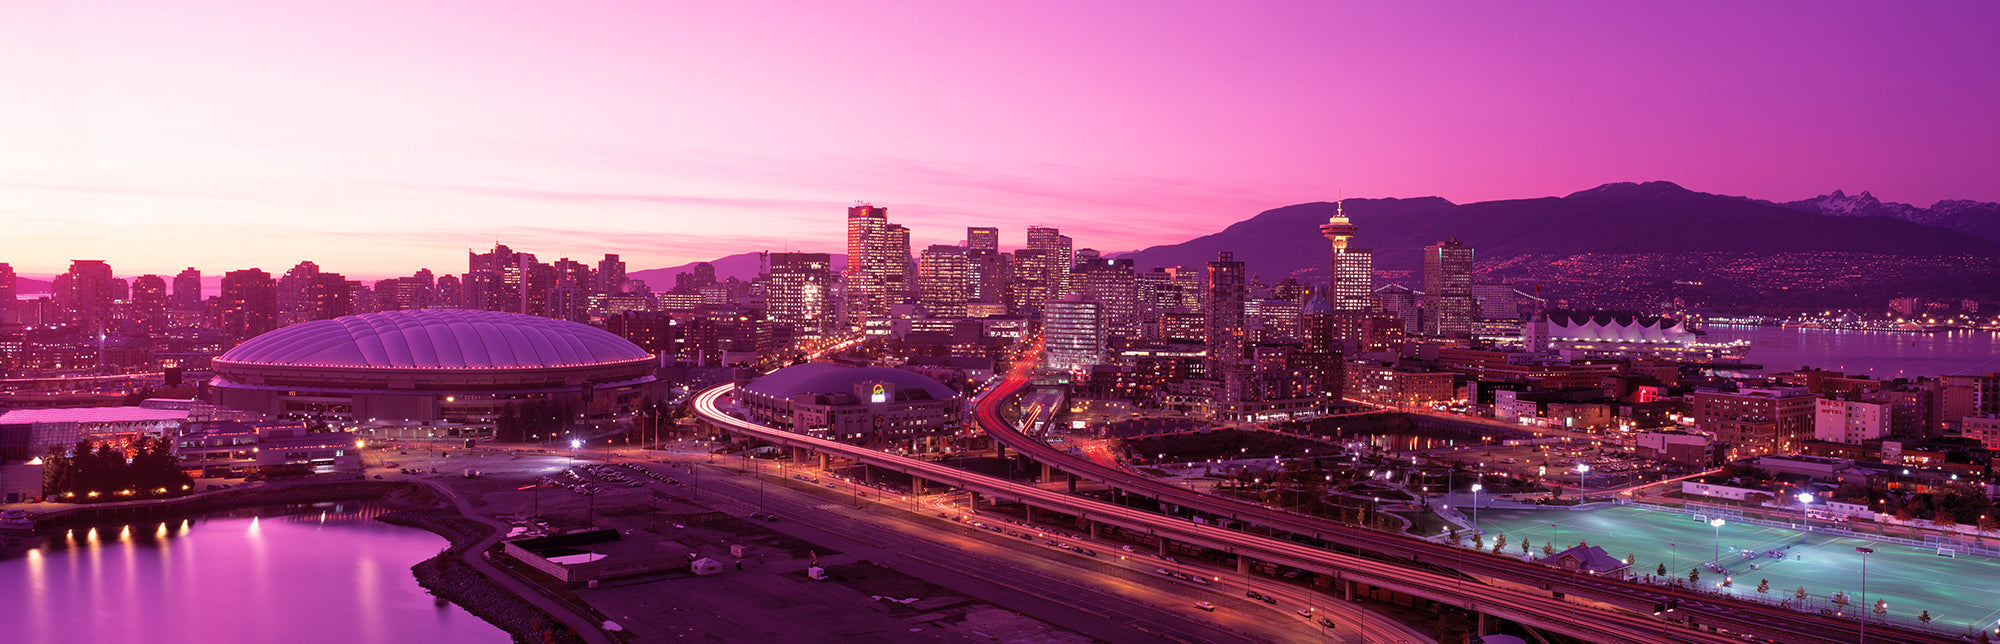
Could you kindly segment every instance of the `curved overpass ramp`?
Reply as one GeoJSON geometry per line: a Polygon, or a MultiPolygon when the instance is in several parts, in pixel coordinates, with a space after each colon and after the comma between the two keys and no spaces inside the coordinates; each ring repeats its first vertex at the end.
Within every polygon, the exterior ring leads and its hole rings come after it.
{"type": "MultiPolygon", "coordinates": [[[[1332,551],[1259,534],[1233,531],[973,473],[946,466],[785,431],[738,418],[724,408],[724,400],[734,386],[725,384],[700,392],[693,401],[694,411],[706,421],[727,431],[777,445],[799,448],[910,474],[921,479],[995,497],[1013,499],[1029,505],[1127,529],[1306,570],[1315,573],[1457,605],[1591,641],[1614,640],[1652,644],[1740,642],[1736,637],[1686,628],[1625,611],[1595,610],[1553,599],[1546,592],[1465,582],[1463,577],[1332,551]]],[[[1482,554],[1453,552],[1457,559],[1478,559],[1482,554]]]]}
{"type": "MultiPolygon", "coordinates": [[[[1553,612],[1533,611],[1519,618],[1493,606],[1469,588],[1460,593],[1450,584],[1425,583],[1410,591],[1411,584],[1371,584],[1463,606],[1561,632],[1560,621],[1588,612],[1553,598],[1555,592],[1623,608],[1635,615],[1650,614],[1655,604],[1678,600],[1677,618],[1775,642],[1808,644],[1857,642],[1857,623],[1754,603],[1735,601],[1685,590],[1572,573],[1486,553],[1268,508],[1263,506],[1197,492],[1125,470],[1074,457],[1022,433],[1004,419],[1001,408],[1028,385],[1031,362],[1024,361],[978,400],[971,415],[990,436],[1045,465],[1134,494],[1218,517],[1226,517],[1327,544],[1338,544],[1408,562],[1392,569],[1375,559],[1361,559],[1360,570],[1416,581],[1419,562],[1546,591],[1523,601],[1549,606],[1553,612]]],[[[1958,642],[1962,640],[1871,624],[1866,642],[1958,642]]],[[[1620,641],[1638,641],[1650,631],[1634,623],[1632,631],[1604,630],[1584,638],[1594,640],[1616,635],[1620,641]]],[[[1327,568],[1302,566],[1285,559],[1286,551],[1273,551],[1270,558],[1251,552],[1254,557],[1315,571],[1327,568]]],[[[1247,536],[1224,540],[1240,547],[1255,542],[1247,536]]],[[[1312,549],[1324,558],[1329,551],[1312,549]]],[[[1278,543],[1297,545],[1290,541],[1270,539],[1278,543]]],[[[1363,581],[1350,572],[1346,578],[1363,581]]]]}

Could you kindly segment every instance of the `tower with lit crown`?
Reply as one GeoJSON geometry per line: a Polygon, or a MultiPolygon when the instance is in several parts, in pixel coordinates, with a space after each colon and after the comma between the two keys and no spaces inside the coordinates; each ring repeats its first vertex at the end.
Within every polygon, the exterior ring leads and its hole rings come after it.
{"type": "Polygon", "coordinates": [[[1350,240],[1359,230],[1344,214],[1344,200],[1336,201],[1336,214],[1320,227],[1321,233],[1331,241],[1331,274],[1328,304],[1335,312],[1362,312],[1369,310],[1372,290],[1372,249],[1350,248],[1350,240]]]}

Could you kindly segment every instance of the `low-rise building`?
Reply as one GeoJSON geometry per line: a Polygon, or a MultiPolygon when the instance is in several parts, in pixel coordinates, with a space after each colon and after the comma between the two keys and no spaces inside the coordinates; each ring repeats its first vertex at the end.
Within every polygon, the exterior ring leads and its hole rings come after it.
{"type": "Polygon", "coordinates": [[[178,435],[189,414],[188,410],[156,409],[137,407],[83,407],[85,408],[21,409],[0,413],[0,462],[22,462],[42,455],[51,447],[68,447],[81,440],[110,441],[121,447],[140,434],[169,440],[178,435]]]}
{"type": "Polygon", "coordinates": [[[1813,439],[1821,441],[1855,444],[1870,440],[1880,440],[1888,435],[1890,412],[1888,404],[1843,397],[1837,398],[1823,398],[1816,401],[1813,439]]]}
{"type": "Polygon", "coordinates": [[[1720,444],[1703,435],[1674,431],[1642,432],[1636,435],[1634,454],[1642,458],[1704,468],[1720,466],[1725,460],[1727,450],[1720,444]]]}
{"type": "Polygon", "coordinates": [[[1698,391],[1691,395],[1697,428],[1711,433],[1737,451],[1737,457],[1796,452],[1800,443],[1813,435],[1817,397],[1802,388],[1747,388],[1736,392],[1698,391]]]}

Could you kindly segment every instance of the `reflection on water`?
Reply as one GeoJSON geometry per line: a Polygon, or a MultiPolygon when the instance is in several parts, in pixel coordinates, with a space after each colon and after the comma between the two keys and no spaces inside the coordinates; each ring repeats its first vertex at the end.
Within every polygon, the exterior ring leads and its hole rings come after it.
{"type": "Polygon", "coordinates": [[[1880,379],[1926,376],[1977,374],[2000,371],[2000,333],[1968,330],[1932,333],[1911,333],[1825,329],[1710,325],[1706,330],[1711,340],[1749,339],[1753,346],[1743,361],[1763,366],[1765,373],[1788,371],[1807,366],[1853,374],[1867,374],[1880,379]]]}
{"type": "Polygon", "coordinates": [[[383,509],[369,504],[345,503],[243,511],[179,520],[78,528],[0,543],[0,606],[8,607],[6,641],[289,642],[369,642],[392,641],[506,642],[510,639],[501,631],[452,605],[439,606],[415,581],[408,568],[444,548],[445,540],[427,532],[372,521],[383,509]]]}

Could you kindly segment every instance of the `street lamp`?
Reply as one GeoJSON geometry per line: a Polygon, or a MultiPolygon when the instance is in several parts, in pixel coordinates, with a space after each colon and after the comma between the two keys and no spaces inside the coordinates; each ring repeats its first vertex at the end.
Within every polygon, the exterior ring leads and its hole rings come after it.
{"type": "Polygon", "coordinates": [[[1588,463],[1580,463],[1576,466],[1580,476],[1579,479],[1580,483],[1579,502],[1580,504],[1588,502],[1587,495],[1587,476],[1590,469],[1588,463]]]}
{"type": "Polygon", "coordinates": [[[1715,540],[1715,558],[1713,562],[1719,566],[1719,532],[1721,527],[1726,524],[1726,520],[1719,518],[1715,518],[1708,523],[1715,528],[1716,535],[1715,540]]]}
{"type": "Polygon", "coordinates": [[[1479,534],[1478,520],[1477,516],[1479,507],[1477,497],[1478,493],[1483,489],[1483,484],[1475,483],[1470,488],[1473,495],[1473,501],[1472,506],[1474,517],[1473,527],[1475,534],[1479,534]]]}
{"type": "MultiPolygon", "coordinates": [[[[1861,600],[1863,605],[1866,606],[1866,577],[1865,573],[1866,561],[1866,555],[1874,552],[1873,548],[1863,547],[1856,547],[1855,551],[1861,554],[1861,600]]],[[[1861,613],[1861,619],[1860,636],[1859,641],[1865,644],[1866,613],[1865,610],[1861,613]]]]}
{"type": "Polygon", "coordinates": [[[1813,494],[1801,492],[1797,497],[1801,507],[1802,523],[1801,544],[1807,543],[1807,536],[1809,532],[1809,511],[1807,506],[1815,500],[1813,494]]]}

